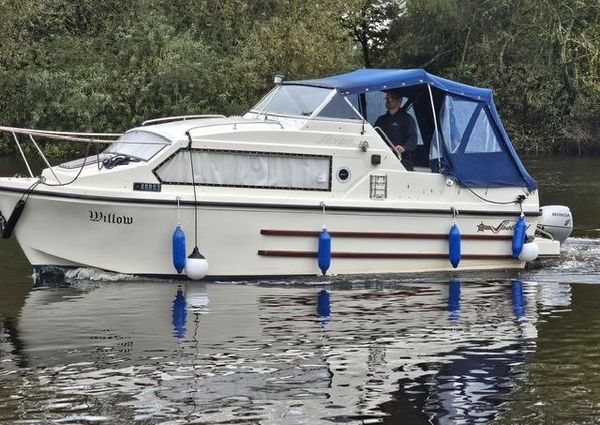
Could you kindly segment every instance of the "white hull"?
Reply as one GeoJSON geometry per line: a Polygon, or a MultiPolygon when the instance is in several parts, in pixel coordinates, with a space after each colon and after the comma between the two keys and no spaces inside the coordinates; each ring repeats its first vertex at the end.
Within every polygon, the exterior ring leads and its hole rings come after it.
{"type": "MultiPolygon", "coordinates": [[[[448,258],[448,242],[446,238],[453,220],[450,214],[393,210],[389,212],[348,207],[326,212],[325,217],[319,207],[307,205],[299,208],[289,205],[230,204],[222,203],[210,207],[199,199],[198,216],[198,247],[209,263],[209,277],[308,275],[320,274],[317,263],[318,233],[325,223],[332,238],[332,259],[329,274],[397,273],[453,270],[448,258]]],[[[162,204],[152,200],[131,202],[34,195],[30,196],[24,211],[15,229],[15,234],[26,256],[33,266],[51,265],[75,267],[92,267],[120,273],[167,276],[176,274],[172,262],[171,238],[178,220],[176,204],[162,204]]],[[[508,229],[515,219],[507,216],[463,214],[456,221],[462,234],[460,270],[504,268],[522,268],[524,263],[511,257],[511,230],[503,230],[497,234],[477,232],[481,223],[497,224],[507,220],[508,229]]],[[[180,217],[186,236],[186,251],[190,253],[194,245],[194,205],[180,205],[180,217]]],[[[6,218],[22,194],[3,192],[0,207],[6,218]]],[[[530,228],[535,228],[535,218],[529,218],[530,228]]]]}

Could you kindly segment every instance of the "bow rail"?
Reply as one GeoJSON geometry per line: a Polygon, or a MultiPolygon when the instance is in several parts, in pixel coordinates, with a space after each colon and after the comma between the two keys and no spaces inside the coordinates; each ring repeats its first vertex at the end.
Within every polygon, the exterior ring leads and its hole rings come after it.
{"type": "Polygon", "coordinates": [[[27,168],[30,177],[35,178],[17,135],[27,135],[41,158],[45,164],[50,170],[58,182],[58,177],[57,177],[43,152],[34,138],[34,136],[49,139],[58,140],[62,140],[70,142],[79,142],[101,144],[109,144],[115,142],[117,138],[122,135],[119,133],[97,133],[71,132],[44,130],[23,128],[7,126],[0,126],[0,133],[4,132],[12,134],[14,140],[18,150],[27,168]]]}

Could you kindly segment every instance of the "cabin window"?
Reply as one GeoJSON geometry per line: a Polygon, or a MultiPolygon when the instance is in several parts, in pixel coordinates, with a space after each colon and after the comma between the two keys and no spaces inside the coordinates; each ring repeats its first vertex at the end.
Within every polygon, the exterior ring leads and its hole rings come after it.
{"type": "Polygon", "coordinates": [[[156,169],[155,174],[160,181],[165,184],[192,184],[191,174],[190,151],[192,156],[195,182],[200,185],[303,190],[314,190],[327,191],[331,190],[331,157],[325,156],[237,151],[193,150],[183,149],[179,151],[156,169]]]}
{"type": "Polygon", "coordinates": [[[108,147],[103,153],[105,154],[122,155],[138,158],[145,161],[149,160],[165,146],[170,143],[167,139],[157,134],[147,131],[132,130],[125,133],[115,142],[108,147]]]}

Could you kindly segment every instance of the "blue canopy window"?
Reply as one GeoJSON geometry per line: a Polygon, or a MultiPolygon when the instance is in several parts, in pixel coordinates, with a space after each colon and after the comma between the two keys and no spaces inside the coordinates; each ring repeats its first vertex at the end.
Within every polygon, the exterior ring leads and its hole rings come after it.
{"type": "MultiPolygon", "coordinates": [[[[517,185],[521,179],[519,169],[508,151],[503,145],[500,131],[493,119],[487,105],[483,102],[478,102],[454,95],[446,94],[440,108],[438,126],[440,142],[442,150],[442,171],[455,177],[464,184],[475,187],[495,187],[517,185]]],[[[430,142],[430,164],[434,167],[439,155],[436,148],[437,142],[434,133],[430,142]]]]}
{"type": "Polygon", "coordinates": [[[471,135],[466,144],[464,151],[466,153],[488,153],[501,152],[502,150],[498,137],[498,132],[488,115],[489,113],[486,108],[482,108],[476,118],[475,124],[472,129],[471,135]]]}

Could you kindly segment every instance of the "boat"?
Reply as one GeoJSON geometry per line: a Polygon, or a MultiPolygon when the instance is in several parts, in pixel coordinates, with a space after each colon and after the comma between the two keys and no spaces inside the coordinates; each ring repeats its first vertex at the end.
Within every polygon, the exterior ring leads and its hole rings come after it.
{"type": "Polygon", "coordinates": [[[523,268],[527,261],[560,256],[560,246],[573,230],[573,219],[568,206],[540,207],[537,183],[526,170],[500,120],[490,89],[479,88],[441,78],[420,69],[362,69],[313,80],[287,81],[277,75],[274,88],[243,116],[193,115],[152,119],[122,134],[91,134],[4,127],[0,130],[11,134],[29,170],[29,176],[0,177],[0,205],[4,237],[15,236],[32,267],[93,268],[127,274],[211,279],[328,274],[394,273],[523,268]],[[384,97],[391,89],[402,95],[402,109],[415,119],[418,144],[412,155],[413,170],[407,170],[385,136],[374,127],[377,117],[385,113],[384,97]],[[36,140],[44,138],[86,143],[85,157],[51,167],[36,140]],[[36,177],[20,144],[26,136],[47,165],[36,177]],[[109,144],[101,153],[93,151],[101,143],[109,144]]]}

